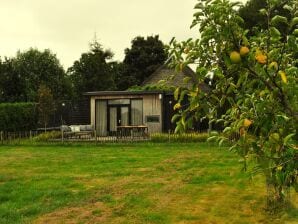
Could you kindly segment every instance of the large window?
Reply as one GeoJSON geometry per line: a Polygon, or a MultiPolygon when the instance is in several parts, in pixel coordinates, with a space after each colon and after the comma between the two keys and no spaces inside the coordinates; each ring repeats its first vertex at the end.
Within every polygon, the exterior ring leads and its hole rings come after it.
{"type": "Polygon", "coordinates": [[[106,136],[107,134],[107,101],[105,100],[97,100],[96,103],[96,126],[97,134],[100,136],[106,136]]]}
{"type": "Polygon", "coordinates": [[[117,126],[138,125],[143,125],[143,99],[108,99],[106,100],[96,100],[96,118],[95,116],[97,134],[100,136],[107,136],[108,134],[112,134],[117,131],[117,126]]]}
{"type": "Polygon", "coordinates": [[[142,125],[143,123],[143,100],[141,99],[132,99],[131,102],[131,124],[134,125],[142,125]]]}

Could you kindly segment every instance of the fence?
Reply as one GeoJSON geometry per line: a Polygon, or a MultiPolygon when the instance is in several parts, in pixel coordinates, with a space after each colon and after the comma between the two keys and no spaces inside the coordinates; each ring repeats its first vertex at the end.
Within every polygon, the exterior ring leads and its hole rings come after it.
{"type": "MultiPolygon", "coordinates": [[[[147,141],[156,142],[206,142],[209,136],[209,133],[205,131],[197,132],[191,132],[179,134],[171,131],[167,133],[154,133],[145,135],[145,136],[138,133],[134,133],[132,132],[129,134],[121,132],[117,133],[112,133],[108,136],[97,136],[96,131],[88,132],[81,132],[67,133],[59,131],[49,131],[45,132],[40,130],[33,130],[35,131],[9,132],[0,131],[0,144],[18,144],[24,142],[49,142],[53,143],[76,142],[83,142],[104,143],[127,142],[147,141]]],[[[227,142],[232,142],[240,137],[239,133],[235,133],[227,138],[227,142]]]]}
{"type": "Polygon", "coordinates": [[[31,140],[36,136],[40,134],[40,131],[28,131],[12,132],[0,131],[0,143],[3,144],[18,143],[24,140],[31,140]]]}
{"type": "Polygon", "coordinates": [[[4,145],[7,144],[16,144],[28,142],[30,143],[37,142],[59,143],[70,142],[93,142],[97,143],[116,142],[129,142],[142,141],[146,141],[150,138],[148,134],[144,135],[137,132],[123,132],[113,133],[108,136],[98,136],[95,131],[66,132],[61,132],[63,131],[52,129],[46,131],[42,130],[27,131],[19,132],[10,132],[0,131],[0,144],[4,145]]]}

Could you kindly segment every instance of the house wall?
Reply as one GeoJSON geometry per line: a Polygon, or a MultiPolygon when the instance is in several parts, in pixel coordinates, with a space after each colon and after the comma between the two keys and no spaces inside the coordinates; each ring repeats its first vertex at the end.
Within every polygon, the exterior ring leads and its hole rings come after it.
{"type": "Polygon", "coordinates": [[[156,94],[152,95],[147,95],[143,96],[143,120],[145,125],[149,127],[148,128],[149,133],[163,132],[162,131],[162,123],[163,119],[162,114],[162,99],[159,99],[159,94],[156,94]],[[153,122],[146,122],[146,117],[149,116],[153,116],[151,115],[159,116],[159,123],[153,122]]]}
{"type": "Polygon", "coordinates": [[[95,128],[95,103],[97,99],[134,99],[138,98],[143,99],[143,121],[144,125],[148,126],[148,130],[150,134],[151,133],[162,132],[162,123],[163,119],[162,114],[162,99],[159,99],[159,94],[152,94],[148,95],[135,95],[115,96],[116,95],[110,96],[92,96],[90,100],[90,115],[91,123],[95,128]],[[159,122],[146,122],[146,117],[149,116],[153,116],[151,115],[159,116],[159,122]]]}

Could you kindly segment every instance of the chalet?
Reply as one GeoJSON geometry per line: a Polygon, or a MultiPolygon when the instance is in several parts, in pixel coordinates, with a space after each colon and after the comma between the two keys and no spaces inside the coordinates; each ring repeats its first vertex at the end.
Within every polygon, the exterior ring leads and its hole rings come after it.
{"type": "MultiPolygon", "coordinates": [[[[171,121],[171,119],[174,113],[173,109],[174,101],[172,92],[157,90],[145,91],[104,91],[88,92],[84,94],[90,97],[90,117],[91,123],[96,130],[98,136],[107,136],[116,134],[118,126],[146,126],[149,133],[166,132],[169,130],[174,130],[175,126],[171,121]]],[[[183,82],[184,77],[189,77],[194,80],[195,73],[188,67],[179,72],[170,69],[165,66],[160,66],[148,79],[144,81],[143,86],[156,84],[161,80],[165,80],[167,86],[171,86],[175,87],[183,85],[188,85],[183,82]]]]}

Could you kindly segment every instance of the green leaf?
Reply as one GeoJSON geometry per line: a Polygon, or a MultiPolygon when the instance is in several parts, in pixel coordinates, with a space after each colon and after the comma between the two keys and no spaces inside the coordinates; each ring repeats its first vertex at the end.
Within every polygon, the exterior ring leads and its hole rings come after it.
{"type": "Polygon", "coordinates": [[[196,4],[194,8],[195,9],[203,9],[204,7],[204,5],[200,2],[196,4]]]}
{"type": "Polygon", "coordinates": [[[214,136],[218,136],[219,133],[217,131],[213,131],[209,133],[211,134],[209,135],[214,136]]]}
{"type": "Polygon", "coordinates": [[[173,123],[179,119],[181,115],[180,114],[176,114],[172,117],[171,122],[173,123]]]}
{"type": "Polygon", "coordinates": [[[176,39],[174,38],[176,37],[172,37],[171,42],[170,40],[169,45],[172,45],[176,39]]]}
{"type": "Polygon", "coordinates": [[[215,140],[219,137],[217,136],[212,136],[208,138],[207,141],[208,142],[217,141],[215,140]]]}
{"type": "Polygon", "coordinates": [[[271,23],[274,27],[275,26],[281,23],[286,23],[287,24],[288,23],[287,18],[279,15],[277,15],[273,17],[271,21],[271,23]]]}
{"type": "Polygon", "coordinates": [[[200,11],[195,13],[194,12],[193,16],[196,17],[204,16],[203,12],[200,11]]]}
{"type": "Polygon", "coordinates": [[[177,100],[178,100],[180,91],[180,88],[179,87],[175,89],[174,94],[174,99],[177,100]]]}
{"type": "Polygon", "coordinates": [[[266,9],[262,8],[264,9],[260,9],[259,12],[263,15],[267,15],[267,13],[268,13],[266,9]]]}
{"type": "Polygon", "coordinates": [[[188,76],[184,78],[183,79],[183,83],[188,83],[191,79],[192,78],[188,76]]]}
{"type": "Polygon", "coordinates": [[[226,127],[223,131],[223,133],[229,132],[232,128],[230,127],[226,127]]]}
{"type": "Polygon", "coordinates": [[[272,37],[280,37],[281,36],[281,32],[280,34],[279,30],[274,27],[270,27],[270,33],[272,37]]]}
{"type": "Polygon", "coordinates": [[[180,94],[179,100],[180,102],[184,100],[185,95],[187,94],[188,90],[183,90],[180,94]]]}
{"type": "Polygon", "coordinates": [[[295,133],[293,133],[288,135],[284,138],[283,142],[284,144],[288,144],[287,143],[291,138],[295,136],[295,133]]]}
{"type": "Polygon", "coordinates": [[[219,142],[219,146],[222,146],[225,140],[223,137],[219,142]]]}
{"type": "Polygon", "coordinates": [[[294,10],[293,9],[292,7],[286,4],[286,5],[283,6],[284,9],[290,11],[294,10]]]}
{"type": "Polygon", "coordinates": [[[292,27],[296,25],[297,23],[298,25],[298,17],[294,17],[291,22],[290,25],[292,27]]]}
{"type": "Polygon", "coordinates": [[[199,22],[197,21],[193,21],[190,27],[190,29],[191,29],[196,26],[199,22]]]}
{"type": "Polygon", "coordinates": [[[293,32],[293,36],[294,34],[297,38],[298,36],[298,29],[295,29],[293,32]]]}
{"type": "Polygon", "coordinates": [[[237,149],[237,145],[234,145],[232,146],[227,150],[232,151],[236,149],[237,149]]]}

